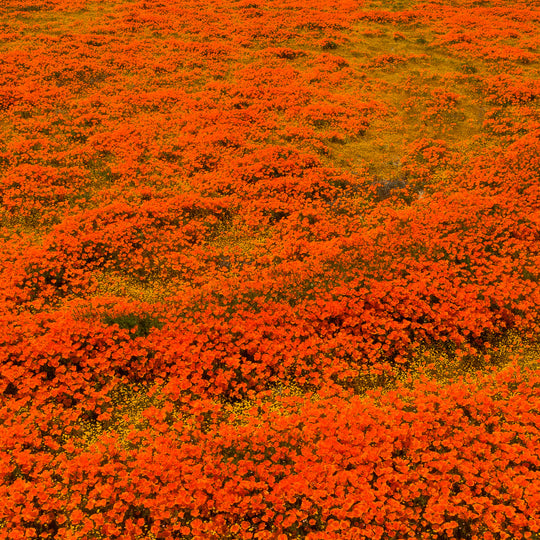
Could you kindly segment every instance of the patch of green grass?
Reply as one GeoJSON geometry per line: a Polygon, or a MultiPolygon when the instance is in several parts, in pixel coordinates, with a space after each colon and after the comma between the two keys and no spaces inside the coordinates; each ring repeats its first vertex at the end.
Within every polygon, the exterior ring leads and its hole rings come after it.
{"type": "Polygon", "coordinates": [[[147,337],[154,328],[161,329],[165,324],[157,318],[148,314],[139,314],[127,313],[129,314],[110,315],[106,314],[102,316],[103,322],[108,325],[117,325],[122,329],[129,330],[133,337],[147,337]]]}

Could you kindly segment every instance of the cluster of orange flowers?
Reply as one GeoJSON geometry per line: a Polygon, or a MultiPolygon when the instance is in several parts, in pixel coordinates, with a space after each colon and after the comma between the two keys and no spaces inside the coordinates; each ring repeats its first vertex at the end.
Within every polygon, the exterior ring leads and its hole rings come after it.
{"type": "MultiPolygon", "coordinates": [[[[73,425],[89,404],[67,407],[52,399],[17,410],[26,400],[12,400],[1,412],[18,414],[18,422],[2,426],[3,452],[13,457],[2,465],[6,481],[0,487],[3,514],[9,521],[9,530],[3,529],[3,538],[92,538],[96,530],[108,538],[137,538],[148,532],[159,538],[276,538],[280,537],[341,538],[493,538],[522,537],[524,532],[537,530],[537,505],[540,495],[538,476],[540,434],[537,421],[539,376],[535,374],[524,380],[522,372],[507,371],[497,377],[484,377],[474,382],[442,386],[426,381],[378,397],[345,399],[334,397],[281,397],[276,403],[278,410],[263,402],[238,414],[195,400],[180,419],[174,416],[174,397],[147,407],[137,425],[127,425],[124,435],[106,433],[91,445],[81,444],[82,430],[73,425]]],[[[109,417],[104,411],[100,418],[106,422],[109,417]]]]}
{"type": "Polygon", "coordinates": [[[540,333],[540,84],[540,13],[526,1],[403,2],[393,9],[379,0],[185,0],[141,1],[3,0],[0,15],[0,538],[133,539],[207,538],[425,540],[531,538],[540,531],[539,372],[515,366],[453,382],[395,382],[413,373],[421,350],[437,348],[442,358],[493,364],[502,338],[511,333],[533,342],[540,333]],[[395,390],[364,391],[392,380],[395,390]]]}

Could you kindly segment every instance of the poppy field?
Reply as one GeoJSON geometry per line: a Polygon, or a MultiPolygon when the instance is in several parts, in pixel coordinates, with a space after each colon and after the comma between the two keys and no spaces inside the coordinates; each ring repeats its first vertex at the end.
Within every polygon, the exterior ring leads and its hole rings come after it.
{"type": "Polygon", "coordinates": [[[521,0],[1,0],[0,21],[0,539],[106,540],[305,540],[501,540],[540,539],[540,5],[521,0]]]}

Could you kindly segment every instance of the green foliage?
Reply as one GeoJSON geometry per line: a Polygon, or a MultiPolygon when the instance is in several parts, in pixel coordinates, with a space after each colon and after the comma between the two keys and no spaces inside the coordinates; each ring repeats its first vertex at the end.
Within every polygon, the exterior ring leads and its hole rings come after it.
{"type": "Polygon", "coordinates": [[[126,314],[112,315],[105,314],[102,319],[105,324],[111,325],[116,324],[122,329],[132,332],[133,337],[147,337],[153,328],[161,329],[163,326],[163,322],[159,319],[148,314],[137,314],[130,313],[126,314]]]}

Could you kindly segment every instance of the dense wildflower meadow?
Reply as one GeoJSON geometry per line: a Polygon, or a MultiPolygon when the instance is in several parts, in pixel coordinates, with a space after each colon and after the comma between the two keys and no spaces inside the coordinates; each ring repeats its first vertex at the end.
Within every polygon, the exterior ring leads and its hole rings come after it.
{"type": "Polygon", "coordinates": [[[0,5],[0,539],[124,540],[305,540],[501,540],[540,539],[540,5],[529,0],[1,0],[0,5]]]}

